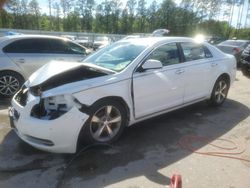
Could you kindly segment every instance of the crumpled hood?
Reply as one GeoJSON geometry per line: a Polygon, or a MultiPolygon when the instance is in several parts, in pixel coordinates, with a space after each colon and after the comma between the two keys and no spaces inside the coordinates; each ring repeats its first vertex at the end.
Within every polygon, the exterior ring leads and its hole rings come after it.
{"type": "MultiPolygon", "coordinates": [[[[31,90],[35,91],[39,88],[40,91],[45,91],[65,84],[84,80],[98,77],[103,76],[114,73],[113,71],[92,64],[86,63],[81,63],[53,61],[53,62],[47,64],[42,67],[30,76],[30,77],[26,83],[27,88],[28,87],[32,89],[31,90]]],[[[36,95],[36,92],[32,92],[35,93],[36,95]]]]}
{"type": "Polygon", "coordinates": [[[79,63],[68,63],[56,61],[53,61],[47,64],[46,64],[39,69],[35,72],[29,77],[28,82],[29,87],[34,87],[32,86],[38,85],[42,83],[48,79],[49,78],[53,76],[57,75],[74,68],[80,67],[82,65],[79,63]]]}

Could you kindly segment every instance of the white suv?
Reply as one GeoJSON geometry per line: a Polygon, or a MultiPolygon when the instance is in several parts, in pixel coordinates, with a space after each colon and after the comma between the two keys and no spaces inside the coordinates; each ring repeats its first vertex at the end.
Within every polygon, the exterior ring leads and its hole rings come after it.
{"type": "Polygon", "coordinates": [[[53,60],[68,61],[79,61],[83,59],[86,55],[88,51],[84,47],[64,38],[54,37],[56,36],[30,35],[16,35],[14,36],[6,36],[0,38],[0,97],[11,97],[19,90],[21,86],[24,82],[32,73],[45,64],[53,60]]]}

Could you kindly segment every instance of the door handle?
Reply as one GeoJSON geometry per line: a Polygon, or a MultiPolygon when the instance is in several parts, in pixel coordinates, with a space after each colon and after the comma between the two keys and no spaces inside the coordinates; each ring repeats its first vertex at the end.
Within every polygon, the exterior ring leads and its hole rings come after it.
{"type": "Polygon", "coordinates": [[[180,69],[179,69],[174,73],[177,74],[181,74],[185,72],[184,70],[180,69]]]}
{"type": "Polygon", "coordinates": [[[211,66],[214,67],[218,65],[218,63],[211,63],[211,66]]]}
{"type": "Polygon", "coordinates": [[[21,63],[25,63],[25,59],[21,59],[17,60],[17,62],[21,63]]]}

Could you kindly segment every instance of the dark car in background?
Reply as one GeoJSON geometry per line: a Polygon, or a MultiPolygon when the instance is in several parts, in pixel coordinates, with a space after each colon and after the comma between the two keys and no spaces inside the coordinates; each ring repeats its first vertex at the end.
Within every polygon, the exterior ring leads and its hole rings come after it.
{"type": "Polygon", "coordinates": [[[208,36],[204,39],[211,44],[216,45],[226,40],[224,37],[220,36],[208,36]]]}
{"type": "Polygon", "coordinates": [[[237,61],[237,65],[239,68],[240,64],[240,57],[244,49],[250,44],[250,40],[226,40],[226,41],[219,43],[217,46],[219,49],[226,53],[234,55],[237,61]]]}
{"type": "Polygon", "coordinates": [[[241,58],[241,70],[243,74],[244,75],[248,77],[249,79],[250,77],[250,45],[248,45],[242,53],[241,58]]]}

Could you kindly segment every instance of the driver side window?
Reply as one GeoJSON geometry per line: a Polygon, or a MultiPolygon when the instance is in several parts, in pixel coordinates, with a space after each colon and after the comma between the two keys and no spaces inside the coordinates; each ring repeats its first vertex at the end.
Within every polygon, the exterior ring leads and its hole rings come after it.
{"type": "Polygon", "coordinates": [[[148,56],[147,60],[150,59],[157,60],[161,62],[163,66],[167,66],[170,65],[180,63],[180,57],[178,47],[177,49],[176,43],[169,43],[171,44],[166,44],[161,46],[156,49],[148,56]]]}

